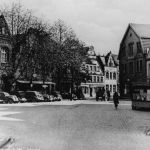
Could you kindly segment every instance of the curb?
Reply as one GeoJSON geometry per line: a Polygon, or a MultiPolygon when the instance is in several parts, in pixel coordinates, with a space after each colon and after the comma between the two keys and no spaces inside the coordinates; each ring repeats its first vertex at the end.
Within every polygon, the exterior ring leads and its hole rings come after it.
{"type": "Polygon", "coordinates": [[[12,142],[13,139],[10,137],[6,139],[4,139],[4,140],[0,142],[0,149],[2,149],[3,148],[11,142],[12,142]]]}

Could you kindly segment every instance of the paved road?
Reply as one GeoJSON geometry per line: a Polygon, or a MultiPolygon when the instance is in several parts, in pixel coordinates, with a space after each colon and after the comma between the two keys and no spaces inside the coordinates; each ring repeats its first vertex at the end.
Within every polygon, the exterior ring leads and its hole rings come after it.
{"type": "Polygon", "coordinates": [[[149,129],[150,125],[150,112],[140,111],[132,111],[131,109],[130,102],[121,102],[118,110],[116,111],[113,106],[111,102],[80,101],[74,101],[70,102],[64,101],[63,102],[28,104],[0,105],[0,137],[7,137],[11,136],[15,139],[14,143],[10,145],[10,149],[17,150],[19,149],[24,150],[30,149],[35,150],[97,150],[150,150],[150,136],[145,136],[145,130],[149,129]]]}

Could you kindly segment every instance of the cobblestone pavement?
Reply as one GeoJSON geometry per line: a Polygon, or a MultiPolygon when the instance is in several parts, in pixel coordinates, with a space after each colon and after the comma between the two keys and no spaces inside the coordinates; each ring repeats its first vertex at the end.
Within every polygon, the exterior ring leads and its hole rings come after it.
{"type": "Polygon", "coordinates": [[[146,135],[147,130],[149,130],[150,126],[150,111],[135,111],[131,110],[131,103],[128,101],[121,101],[118,110],[115,110],[112,102],[81,101],[61,101],[63,102],[45,103],[23,104],[4,105],[0,105],[1,122],[0,127],[0,134],[6,137],[10,136],[15,139],[15,143],[12,144],[10,149],[17,150],[17,149],[26,150],[28,149],[41,150],[92,150],[90,149],[97,150],[150,150],[150,136],[146,135]]]}

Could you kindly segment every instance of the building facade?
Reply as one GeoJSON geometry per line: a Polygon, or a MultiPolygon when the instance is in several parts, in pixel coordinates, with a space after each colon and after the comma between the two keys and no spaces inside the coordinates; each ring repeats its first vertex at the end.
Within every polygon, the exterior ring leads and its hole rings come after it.
{"type": "Polygon", "coordinates": [[[10,60],[12,48],[11,41],[10,32],[7,24],[5,19],[3,15],[0,15],[0,90],[1,88],[3,83],[2,82],[2,75],[3,75],[7,74],[6,69],[6,67],[10,67],[8,65],[8,63],[10,60]]]}
{"type": "Polygon", "coordinates": [[[130,23],[132,24],[129,24],[126,31],[120,44],[119,57],[120,78],[120,88],[121,96],[127,96],[127,97],[131,96],[132,90],[132,85],[145,85],[150,83],[150,25],[140,24],[136,24],[130,23]]]}
{"type": "Polygon", "coordinates": [[[104,76],[104,80],[105,90],[110,92],[111,97],[112,97],[114,92],[116,91],[119,92],[119,63],[118,65],[117,55],[112,54],[111,50],[106,56],[98,56],[98,60],[103,72],[104,76]]]}
{"type": "Polygon", "coordinates": [[[86,62],[83,62],[83,64],[87,69],[89,73],[90,77],[90,80],[89,80],[84,83],[83,82],[81,83],[82,91],[84,95],[85,98],[93,98],[91,97],[95,98],[96,96],[96,90],[97,92],[98,88],[100,88],[104,87],[104,75],[101,69],[95,53],[94,48],[92,45],[87,52],[88,60],[87,58],[86,62]]]}

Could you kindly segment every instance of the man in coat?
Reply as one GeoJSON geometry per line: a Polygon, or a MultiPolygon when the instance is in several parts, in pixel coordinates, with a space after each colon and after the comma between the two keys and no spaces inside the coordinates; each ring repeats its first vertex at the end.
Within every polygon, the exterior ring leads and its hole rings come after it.
{"type": "Polygon", "coordinates": [[[119,97],[117,92],[115,92],[113,96],[113,98],[115,109],[117,109],[119,102],[119,97]]]}

